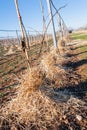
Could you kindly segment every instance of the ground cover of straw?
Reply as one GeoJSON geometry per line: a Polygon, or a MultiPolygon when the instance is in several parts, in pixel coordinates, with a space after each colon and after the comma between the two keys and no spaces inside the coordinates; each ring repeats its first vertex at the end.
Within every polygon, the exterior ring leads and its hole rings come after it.
{"type": "MultiPolygon", "coordinates": [[[[61,57],[58,53],[52,49],[53,51],[49,52],[51,53],[46,53],[42,58],[41,63],[37,67],[33,67],[30,72],[23,77],[20,85],[17,87],[16,94],[13,99],[3,106],[0,111],[0,124],[1,130],[7,129],[7,130],[11,129],[12,130],[51,130],[78,130],[82,129],[86,130],[87,128],[87,106],[86,102],[80,99],[73,94],[70,93],[67,88],[70,87],[68,86],[72,87],[78,85],[80,81],[79,76],[79,75],[70,68],[67,68],[67,64],[71,64],[71,60],[72,62],[76,60],[74,57],[70,58],[61,57]],[[58,91],[63,88],[63,87],[66,88],[62,91],[58,91]]],[[[72,54],[72,53],[69,49],[69,53],[72,54]]]]}

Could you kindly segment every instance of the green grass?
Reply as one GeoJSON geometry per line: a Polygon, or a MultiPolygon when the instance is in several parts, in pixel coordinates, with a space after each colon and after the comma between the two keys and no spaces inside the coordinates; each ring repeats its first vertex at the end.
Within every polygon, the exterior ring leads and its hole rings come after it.
{"type": "Polygon", "coordinates": [[[86,52],[87,50],[87,46],[83,46],[82,48],[81,46],[81,51],[82,51],[86,52]]]}
{"type": "Polygon", "coordinates": [[[81,39],[82,40],[87,40],[87,35],[83,34],[82,35],[80,34],[72,34],[72,36],[71,36],[73,40],[81,39]]]}
{"type": "Polygon", "coordinates": [[[83,34],[81,33],[72,33],[71,36],[74,37],[81,35],[83,34]]]}
{"type": "Polygon", "coordinates": [[[3,45],[0,45],[0,57],[3,56],[4,52],[5,53],[3,45]]]}
{"type": "MultiPolygon", "coordinates": [[[[81,46],[77,51],[80,53],[82,53],[78,56],[80,60],[86,60],[87,58],[87,45],[83,45],[85,46],[81,46]]],[[[85,62],[83,65],[83,67],[81,71],[82,75],[84,75],[83,78],[83,82],[87,82],[87,66],[85,62]],[[84,67],[84,65],[85,65],[85,66],[84,67]]]]}
{"type": "Polygon", "coordinates": [[[80,58],[85,59],[87,59],[87,45],[83,46],[77,50],[80,52],[84,52],[85,53],[81,53],[80,58]]]}
{"type": "Polygon", "coordinates": [[[4,97],[4,93],[0,93],[0,98],[4,97]]]}

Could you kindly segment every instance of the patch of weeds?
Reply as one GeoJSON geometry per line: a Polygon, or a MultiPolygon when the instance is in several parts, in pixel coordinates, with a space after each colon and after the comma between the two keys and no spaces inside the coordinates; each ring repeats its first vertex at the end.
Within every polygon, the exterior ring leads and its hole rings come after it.
{"type": "Polygon", "coordinates": [[[0,98],[4,97],[4,93],[0,93],[0,98]]]}
{"type": "Polygon", "coordinates": [[[7,81],[8,81],[8,78],[6,77],[2,80],[7,81]]]}
{"type": "Polygon", "coordinates": [[[80,50],[85,51],[87,51],[87,46],[83,46],[85,47],[81,47],[80,50]]]}
{"type": "Polygon", "coordinates": [[[14,87],[11,85],[7,87],[9,88],[7,89],[11,89],[10,90],[14,87]]]}
{"type": "Polygon", "coordinates": [[[87,82],[87,77],[86,75],[83,79],[83,82],[87,82]]]}
{"type": "Polygon", "coordinates": [[[0,69],[0,73],[3,73],[3,71],[4,70],[0,69]]]}
{"type": "Polygon", "coordinates": [[[60,85],[63,85],[63,81],[61,79],[59,82],[60,85]]]}

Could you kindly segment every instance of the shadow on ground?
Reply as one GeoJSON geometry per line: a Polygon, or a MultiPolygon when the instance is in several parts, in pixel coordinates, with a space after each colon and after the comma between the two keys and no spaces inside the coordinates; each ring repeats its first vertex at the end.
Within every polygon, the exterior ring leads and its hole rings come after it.
{"type": "Polygon", "coordinates": [[[83,82],[81,82],[77,85],[73,86],[68,86],[67,88],[67,86],[63,88],[55,88],[54,91],[56,95],[55,94],[55,98],[57,98],[58,99],[59,97],[59,101],[66,102],[70,99],[71,95],[75,97],[76,98],[78,98],[85,101],[86,103],[87,101],[87,99],[84,97],[87,96],[87,81],[83,82]]]}
{"type": "Polygon", "coordinates": [[[76,56],[86,53],[87,53],[87,51],[85,51],[75,54],[69,54],[69,57],[76,56]]]}
{"type": "Polygon", "coordinates": [[[66,67],[72,67],[73,71],[74,70],[83,65],[87,64],[87,59],[82,59],[82,60],[74,62],[71,61],[66,64],[66,67]]]}
{"type": "Polygon", "coordinates": [[[74,48],[74,50],[85,47],[87,47],[87,45],[81,45],[83,46],[78,46],[74,48]]]}

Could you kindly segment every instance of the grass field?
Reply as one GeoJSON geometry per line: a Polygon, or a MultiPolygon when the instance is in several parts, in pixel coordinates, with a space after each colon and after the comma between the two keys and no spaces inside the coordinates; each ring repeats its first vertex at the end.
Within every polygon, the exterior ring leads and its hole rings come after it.
{"type": "Polygon", "coordinates": [[[83,40],[87,40],[87,35],[82,33],[73,33],[71,36],[73,40],[77,40],[78,39],[83,40]]]}

